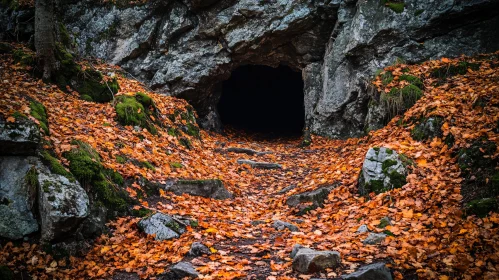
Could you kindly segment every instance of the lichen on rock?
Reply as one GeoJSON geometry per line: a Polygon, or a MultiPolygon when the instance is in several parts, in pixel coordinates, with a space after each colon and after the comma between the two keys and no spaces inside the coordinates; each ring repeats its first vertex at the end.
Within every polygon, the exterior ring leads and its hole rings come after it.
{"type": "Polygon", "coordinates": [[[358,186],[360,195],[368,195],[371,191],[377,194],[401,187],[406,184],[407,169],[406,168],[408,164],[404,158],[396,152],[388,148],[382,147],[381,148],[375,147],[369,149],[366,155],[359,178],[358,186]]]}

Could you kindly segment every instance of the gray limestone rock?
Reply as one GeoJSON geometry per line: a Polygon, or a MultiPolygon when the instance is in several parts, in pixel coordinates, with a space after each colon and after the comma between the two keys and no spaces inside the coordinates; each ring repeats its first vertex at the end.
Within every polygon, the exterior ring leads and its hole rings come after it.
{"type": "Polygon", "coordinates": [[[294,257],[293,260],[292,266],[294,270],[299,272],[308,274],[323,271],[327,268],[334,268],[338,267],[341,263],[340,257],[340,253],[333,251],[317,251],[307,248],[300,248],[294,257]]]}
{"type": "Polygon", "coordinates": [[[386,234],[382,233],[369,233],[369,235],[363,241],[364,245],[365,244],[373,245],[381,243],[387,236],[386,234]]]}
{"type": "Polygon", "coordinates": [[[173,217],[162,213],[157,213],[151,216],[143,218],[142,220],[137,223],[138,227],[147,234],[151,235],[154,234],[156,240],[167,240],[177,238],[187,230],[184,224],[173,217]]]}
{"type": "Polygon", "coordinates": [[[350,274],[341,276],[341,279],[356,280],[393,280],[390,270],[386,267],[385,263],[375,263],[367,265],[361,267],[356,271],[350,274]]]}
{"type": "Polygon", "coordinates": [[[247,164],[251,166],[252,168],[263,169],[282,169],[282,167],[281,165],[276,163],[258,162],[251,160],[241,159],[239,159],[238,158],[237,163],[242,164],[247,164]]]}
{"type": "Polygon", "coordinates": [[[36,210],[34,207],[36,199],[37,185],[36,165],[39,163],[36,157],[10,156],[8,157],[0,157],[0,218],[0,236],[4,238],[13,239],[20,239],[27,235],[39,230],[38,223],[33,214],[36,210]]]}
{"type": "Polygon", "coordinates": [[[362,233],[369,232],[369,230],[367,226],[368,225],[361,225],[357,230],[356,232],[360,234],[362,233]]]}
{"type": "Polygon", "coordinates": [[[187,194],[222,200],[232,198],[233,196],[224,186],[222,181],[218,179],[209,179],[205,180],[172,180],[168,182],[162,186],[165,191],[170,191],[178,195],[187,194]]]}
{"type": "Polygon", "coordinates": [[[73,233],[89,214],[89,198],[86,192],[76,180],[67,178],[61,175],[51,173],[47,167],[43,166],[39,166],[38,171],[38,179],[39,183],[38,194],[38,206],[41,222],[41,231],[42,239],[46,241],[50,241],[64,238],[73,233]]]}
{"type": "Polygon", "coordinates": [[[0,114],[0,156],[7,155],[35,155],[41,138],[39,128],[36,124],[27,118],[17,118],[15,122],[7,122],[0,114]]]}
{"type": "Polygon", "coordinates": [[[276,220],[275,222],[274,220],[273,227],[277,230],[283,230],[287,228],[288,229],[292,232],[298,232],[299,230],[300,229],[296,226],[290,223],[281,221],[280,220],[276,220]]]}
{"type": "Polygon", "coordinates": [[[179,262],[170,268],[173,273],[180,279],[182,279],[186,277],[191,279],[198,278],[199,274],[192,265],[191,263],[185,262],[179,262]]]}
{"type": "Polygon", "coordinates": [[[406,184],[407,168],[406,170],[407,160],[392,149],[382,147],[380,148],[375,147],[369,149],[366,155],[359,178],[359,182],[358,184],[360,195],[367,195],[371,192],[378,194],[395,188],[399,188],[406,184]]]}
{"type": "Polygon", "coordinates": [[[191,247],[188,253],[189,256],[196,257],[204,255],[210,255],[211,253],[208,247],[205,245],[199,242],[196,242],[192,243],[191,247]]]}

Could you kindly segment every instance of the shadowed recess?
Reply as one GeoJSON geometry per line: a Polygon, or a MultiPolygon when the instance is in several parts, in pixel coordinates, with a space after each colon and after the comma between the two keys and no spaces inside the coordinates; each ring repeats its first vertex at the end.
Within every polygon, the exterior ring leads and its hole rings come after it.
{"type": "Polygon", "coordinates": [[[282,65],[276,68],[258,65],[247,65],[236,69],[228,80],[223,82],[222,95],[218,107],[222,123],[235,128],[257,133],[268,133],[274,136],[296,136],[301,134],[304,124],[304,106],[303,81],[300,73],[294,71],[290,68],[282,65]]]}

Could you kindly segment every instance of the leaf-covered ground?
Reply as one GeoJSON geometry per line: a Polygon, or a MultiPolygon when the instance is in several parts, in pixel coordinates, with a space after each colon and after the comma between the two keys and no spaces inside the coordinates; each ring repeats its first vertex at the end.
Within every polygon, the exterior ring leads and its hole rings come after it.
{"type": "MultiPolygon", "coordinates": [[[[474,58],[444,59],[416,65],[398,65],[387,68],[395,78],[384,85],[380,75],[374,83],[381,92],[389,92],[392,87],[402,87],[408,82],[398,79],[401,74],[411,74],[424,80],[424,96],[405,115],[396,117],[384,128],[359,139],[335,140],[314,136],[312,146],[299,148],[300,139],[263,141],[234,130],[223,136],[202,131],[200,141],[191,136],[193,148],[187,149],[165,130],[160,128],[158,134],[118,125],[113,104],[99,104],[80,100],[77,93],[65,93],[34,78],[26,67],[14,63],[8,54],[0,58],[0,113],[11,118],[15,112],[29,113],[29,98],[35,99],[47,106],[50,135],[46,137],[46,148],[53,148],[58,155],[71,148],[71,140],[80,139],[90,144],[99,152],[105,167],[114,169],[129,179],[144,177],[152,181],[162,181],[172,178],[206,179],[219,178],[236,197],[231,200],[221,201],[186,195],[178,196],[163,192],[160,201],[154,204],[143,201],[143,206],[170,214],[188,215],[200,223],[176,240],[158,241],[139,232],[136,225],[138,218],[123,217],[111,222],[112,234],[98,238],[89,253],[83,257],[56,261],[36,244],[1,244],[0,263],[7,263],[12,269],[26,270],[39,279],[74,279],[107,278],[117,271],[136,272],[143,278],[153,279],[170,265],[183,259],[192,242],[199,241],[209,246],[214,255],[190,259],[204,279],[248,278],[253,279],[308,279],[312,275],[300,275],[292,271],[289,254],[294,243],[322,250],[335,250],[341,253],[342,267],[313,276],[332,278],[355,270],[360,265],[378,260],[387,260],[397,280],[416,274],[422,279],[499,279],[499,215],[494,213],[485,218],[463,215],[460,190],[462,180],[454,152],[469,145],[473,140],[484,136],[498,144],[499,98],[498,54],[474,58]],[[408,156],[416,162],[404,187],[366,198],[358,195],[357,180],[364,157],[369,147],[388,147],[408,156]],[[340,186],[332,191],[325,205],[301,217],[284,203],[288,196],[340,181],[340,186]],[[421,142],[412,139],[410,132],[414,125],[410,120],[439,115],[445,119],[442,129],[445,137],[450,132],[455,138],[454,146],[449,148],[440,137],[421,142]],[[435,69],[454,65],[463,60],[478,62],[481,68],[439,82],[429,74],[435,69]],[[358,234],[356,229],[364,223],[374,232],[390,231],[390,235],[381,245],[364,245],[362,241],[368,233],[358,234]],[[282,170],[260,170],[236,163],[239,158],[283,164],[282,170]],[[244,147],[272,153],[256,156],[219,152],[223,142],[226,147],[244,147]],[[301,232],[276,231],[272,226],[273,219],[296,223],[301,232]],[[138,167],[130,161],[118,163],[117,155],[151,163],[155,168],[138,167]],[[381,218],[389,216],[393,224],[383,228],[377,228],[381,218]],[[298,186],[285,194],[276,193],[289,185],[298,186]],[[484,107],[474,105],[478,99],[488,100],[484,107]],[[254,226],[250,222],[260,220],[266,223],[254,226]]],[[[97,65],[102,72],[116,72],[121,88],[119,95],[145,92],[153,98],[161,115],[171,115],[177,109],[185,110],[187,102],[149,92],[139,82],[125,78],[116,67],[97,65]]],[[[140,186],[138,182],[129,191],[132,196],[140,186]]],[[[182,119],[175,119],[169,124],[182,123],[182,119]]]]}

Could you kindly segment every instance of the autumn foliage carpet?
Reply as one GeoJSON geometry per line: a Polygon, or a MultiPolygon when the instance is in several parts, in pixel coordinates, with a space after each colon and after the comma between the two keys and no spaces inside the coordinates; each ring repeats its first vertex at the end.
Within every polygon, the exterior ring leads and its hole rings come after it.
{"type": "MultiPolygon", "coordinates": [[[[160,201],[150,205],[145,197],[142,206],[169,214],[188,215],[200,223],[176,240],[158,241],[139,232],[136,225],[138,218],[122,217],[109,223],[113,233],[99,237],[84,257],[55,260],[37,244],[20,244],[4,243],[0,249],[0,263],[5,263],[15,270],[26,270],[39,279],[70,279],[109,278],[117,271],[136,272],[143,278],[153,279],[170,265],[183,259],[193,242],[199,241],[211,247],[212,255],[190,259],[204,279],[256,278],[261,279],[309,279],[311,275],[300,275],[292,271],[289,254],[294,243],[321,250],[335,250],[341,252],[342,266],[314,276],[333,278],[352,271],[363,264],[379,260],[387,261],[397,280],[416,274],[422,279],[499,279],[499,215],[494,213],[485,218],[463,215],[460,190],[462,179],[453,151],[469,146],[472,140],[484,136],[499,145],[498,135],[494,130],[499,119],[499,72],[497,55],[472,58],[481,64],[480,69],[449,78],[445,83],[436,83],[430,75],[432,69],[457,63],[465,58],[431,61],[418,65],[397,65],[389,67],[395,78],[388,86],[375,80],[378,90],[387,92],[394,87],[403,87],[405,82],[398,79],[404,68],[425,81],[424,96],[402,116],[397,116],[384,128],[358,139],[332,140],[315,136],[311,147],[299,148],[300,139],[263,141],[241,133],[231,132],[224,136],[201,131],[201,140],[192,139],[193,146],[190,150],[179,144],[175,137],[160,129],[158,135],[118,125],[113,104],[98,104],[81,100],[75,92],[66,93],[33,77],[26,67],[14,64],[9,54],[0,58],[0,113],[9,118],[16,111],[29,113],[29,96],[47,106],[50,131],[46,145],[60,155],[71,148],[71,141],[76,138],[87,142],[99,152],[105,167],[114,169],[129,179],[144,177],[152,181],[164,181],[170,178],[206,179],[219,178],[236,197],[231,200],[221,201],[187,195],[179,196],[162,192],[160,201]],[[357,180],[367,149],[378,146],[388,147],[408,156],[416,162],[402,188],[366,198],[358,195],[357,180]],[[432,115],[444,117],[445,121],[442,127],[444,134],[452,133],[456,139],[451,149],[439,138],[421,142],[412,139],[410,133],[413,126],[402,126],[399,122],[432,115]],[[331,192],[325,205],[301,217],[284,203],[288,196],[339,181],[342,185],[331,192]],[[381,245],[364,245],[362,241],[368,233],[358,234],[355,230],[364,223],[374,232],[388,231],[392,233],[381,245]],[[283,164],[283,170],[257,170],[235,162],[240,158],[283,164]],[[233,147],[245,147],[272,153],[256,156],[217,152],[221,143],[233,147]],[[293,221],[301,218],[300,232],[276,231],[272,226],[272,220],[293,221]],[[116,161],[118,155],[150,162],[156,170],[116,161]],[[381,229],[377,227],[381,218],[389,216],[393,224],[381,229]],[[473,107],[479,97],[490,101],[486,107],[473,107]],[[276,194],[280,190],[290,185],[298,186],[286,194],[276,194]],[[172,168],[171,162],[182,163],[182,168],[172,168]],[[253,226],[250,222],[260,220],[266,223],[253,226]]],[[[187,105],[185,101],[152,93],[137,82],[118,75],[121,91],[117,94],[133,94],[138,91],[145,92],[153,98],[161,114],[168,114],[187,105]]],[[[119,72],[119,68],[103,65],[97,65],[102,72],[119,72]]],[[[137,183],[127,190],[132,196],[141,185],[137,183]]]]}

